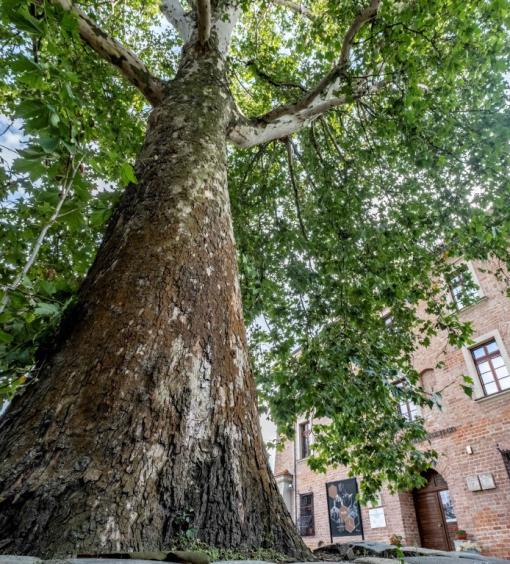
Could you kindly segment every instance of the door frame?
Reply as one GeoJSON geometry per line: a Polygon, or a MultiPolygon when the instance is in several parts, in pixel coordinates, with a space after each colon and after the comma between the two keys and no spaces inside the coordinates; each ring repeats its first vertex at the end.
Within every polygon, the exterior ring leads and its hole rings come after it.
{"type": "Polygon", "coordinates": [[[448,484],[441,474],[431,468],[427,473],[432,475],[428,477],[428,483],[424,486],[422,488],[413,490],[413,498],[414,506],[420,539],[420,543],[423,543],[422,525],[418,516],[418,512],[416,511],[417,499],[422,491],[422,495],[427,493],[434,494],[440,511],[443,533],[446,538],[446,543],[449,551],[455,550],[454,544],[449,532],[448,525],[446,519],[440,494],[441,491],[449,491],[448,484]],[[444,485],[438,486],[431,483],[431,478],[436,475],[439,476],[444,483],[444,485]]]}

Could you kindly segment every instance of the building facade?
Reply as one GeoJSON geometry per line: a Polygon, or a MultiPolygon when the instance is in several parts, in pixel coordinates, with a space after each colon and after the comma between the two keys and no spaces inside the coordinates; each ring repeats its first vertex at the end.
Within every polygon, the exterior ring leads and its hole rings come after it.
{"type": "Polygon", "coordinates": [[[312,472],[307,464],[313,433],[313,421],[297,421],[296,440],[287,442],[276,456],[275,473],[280,490],[307,544],[312,548],[331,543],[362,539],[388,541],[392,535],[401,535],[403,544],[447,550],[454,550],[458,530],[466,531],[467,539],[479,545],[483,554],[506,558],[510,557],[510,301],[506,295],[507,281],[498,279],[492,272],[499,266],[494,263],[459,263],[459,275],[450,281],[449,291],[458,308],[461,320],[471,321],[474,331],[472,345],[459,349],[449,345],[444,334],[436,336],[428,348],[415,351],[414,365],[421,375],[421,384],[427,392],[442,392],[442,409],[421,409],[409,402],[399,406],[403,415],[410,418],[423,416],[431,447],[439,453],[437,465],[426,474],[427,484],[423,489],[392,494],[385,490],[380,492],[379,500],[371,507],[359,507],[355,494],[358,483],[356,479],[349,479],[347,468],[329,469],[325,475],[312,472]],[[477,287],[467,306],[464,302],[459,288],[465,281],[469,276],[477,287]],[[474,382],[472,398],[462,390],[463,375],[470,375],[474,382]],[[439,360],[444,363],[437,369],[439,360]]]}

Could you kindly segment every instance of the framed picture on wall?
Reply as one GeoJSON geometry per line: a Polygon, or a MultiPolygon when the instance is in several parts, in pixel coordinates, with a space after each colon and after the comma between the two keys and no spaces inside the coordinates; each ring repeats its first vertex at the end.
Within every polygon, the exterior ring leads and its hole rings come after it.
{"type": "Polygon", "coordinates": [[[358,491],[357,482],[355,478],[346,479],[327,483],[326,486],[330,529],[332,537],[356,536],[363,535],[360,507],[356,497],[358,491]]]}

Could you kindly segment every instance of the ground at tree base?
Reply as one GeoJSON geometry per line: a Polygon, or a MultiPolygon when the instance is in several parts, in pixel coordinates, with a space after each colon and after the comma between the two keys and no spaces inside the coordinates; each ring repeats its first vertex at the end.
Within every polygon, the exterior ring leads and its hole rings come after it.
{"type": "MultiPolygon", "coordinates": [[[[327,546],[315,552],[317,556],[321,554],[320,559],[315,560],[316,563],[343,562],[349,561],[355,564],[389,564],[397,562],[408,564],[510,564],[510,560],[498,559],[474,553],[460,552],[448,552],[417,547],[400,547],[378,542],[364,541],[327,546]],[[328,558],[321,558],[327,554],[328,558]]],[[[137,559],[135,553],[125,558],[92,558],[44,559],[27,556],[20,556],[0,555],[0,564],[122,564],[123,562],[131,564],[152,564],[156,561],[176,561],[173,557],[176,553],[168,553],[168,558],[163,558],[164,553],[153,553],[152,557],[148,552],[149,559],[137,559]]],[[[214,560],[212,564],[271,564],[275,561],[250,559],[252,560],[214,560]]],[[[200,561],[208,562],[208,554],[195,552],[185,561],[181,560],[181,564],[196,564],[200,561]]],[[[294,564],[309,564],[306,562],[290,561],[294,564]]]]}

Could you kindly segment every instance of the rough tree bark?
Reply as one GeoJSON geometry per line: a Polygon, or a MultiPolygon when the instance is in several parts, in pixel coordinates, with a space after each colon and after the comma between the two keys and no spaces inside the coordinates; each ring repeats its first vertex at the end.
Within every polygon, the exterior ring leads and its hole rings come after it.
{"type": "Polygon", "coordinates": [[[196,528],[199,538],[212,545],[270,547],[302,559],[308,554],[285,508],[267,464],[258,421],[255,386],[248,362],[226,178],[226,138],[234,106],[225,78],[223,59],[215,49],[205,50],[188,46],[176,77],[151,115],[145,141],[136,165],[138,184],[129,186],[112,219],[96,259],[78,295],[77,306],[62,327],[57,344],[42,359],[36,380],[16,399],[0,423],[0,552],[52,556],[92,552],[133,551],[164,548],[188,527],[196,528]]]}

